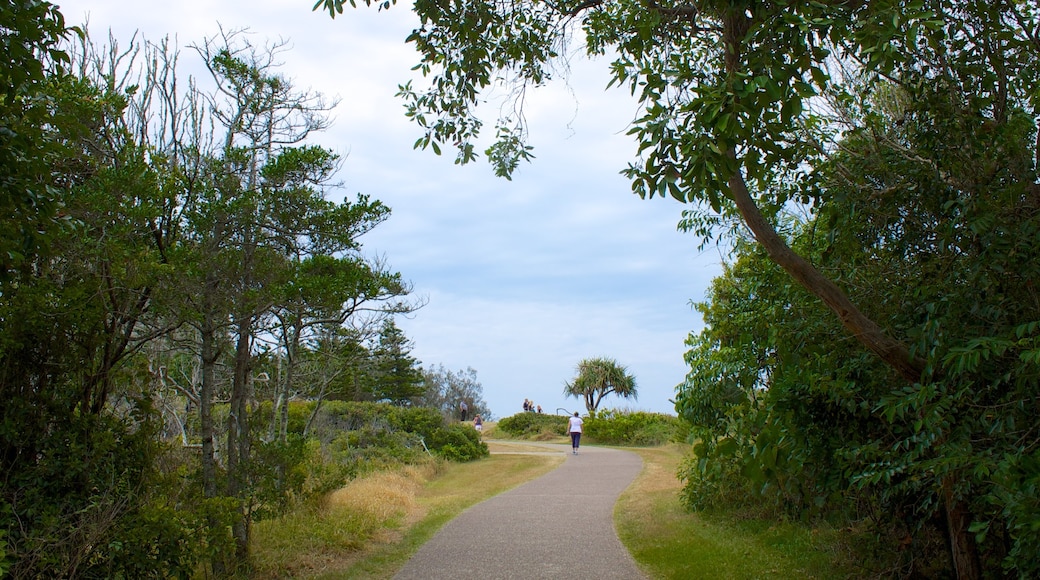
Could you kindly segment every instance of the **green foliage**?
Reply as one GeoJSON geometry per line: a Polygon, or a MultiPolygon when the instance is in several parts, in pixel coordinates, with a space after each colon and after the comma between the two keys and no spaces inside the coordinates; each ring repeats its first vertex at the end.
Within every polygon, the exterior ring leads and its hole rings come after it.
{"type": "MultiPolygon", "coordinates": [[[[279,351],[280,403],[298,386],[286,367],[299,360],[290,347],[309,342],[323,325],[342,328],[355,311],[407,312],[408,284],[361,255],[358,238],[386,219],[390,209],[364,196],[338,203],[324,199],[339,160],[333,152],[303,142],[310,132],[326,127],[321,97],[297,92],[235,35],[196,45],[221,88],[210,100],[189,83],[177,83],[176,56],[165,43],[139,43],[126,50],[95,46],[83,32],[79,44],[60,45],[67,32],[58,7],[46,2],[16,0],[0,10],[0,40],[5,58],[0,67],[0,391],[0,573],[20,577],[188,577],[237,549],[241,561],[249,520],[264,518],[340,485],[357,464],[334,461],[319,442],[302,437],[309,416],[293,414],[293,427],[282,429],[268,405],[259,412],[271,429],[259,429],[246,395],[266,396],[257,334],[276,335],[279,351]],[[159,441],[183,429],[186,443],[206,442],[203,461],[167,450],[159,441]],[[231,391],[231,405],[212,406],[231,391]],[[165,423],[150,406],[162,405],[165,423]]],[[[414,367],[408,383],[385,397],[406,404],[420,381],[414,367]]]]}
{"type": "Polygon", "coordinates": [[[426,407],[401,407],[385,403],[371,403],[333,401],[324,403],[314,435],[328,443],[333,456],[361,471],[403,463],[415,463],[432,454],[454,460],[467,461],[487,456],[489,452],[472,426],[445,419],[438,409],[426,407]]]}
{"type": "Polygon", "coordinates": [[[317,440],[304,438],[298,433],[291,433],[285,440],[261,441],[254,443],[255,456],[249,466],[252,493],[258,507],[253,513],[254,519],[260,520],[284,513],[287,509],[299,503],[318,498],[339,487],[352,476],[352,464],[332,460],[317,440]]]}
{"type": "Polygon", "coordinates": [[[637,398],[637,385],[634,377],[627,372],[627,368],[613,359],[607,358],[594,358],[581,360],[577,366],[577,376],[565,385],[564,394],[583,400],[588,411],[594,412],[605,397],[612,394],[625,398],[637,398]]]}
{"type": "Polygon", "coordinates": [[[446,459],[454,461],[470,461],[488,456],[490,452],[486,444],[481,441],[479,433],[469,425],[452,422],[433,431],[428,445],[435,454],[446,459]]]}
{"type": "MultiPolygon", "coordinates": [[[[703,207],[687,214],[683,225],[709,241],[723,228],[738,235],[746,225],[795,279],[828,304],[827,314],[759,255],[720,300],[714,325],[691,344],[691,376],[677,400],[679,411],[701,431],[705,455],[731,456],[756,493],[764,490],[798,511],[835,501],[853,505],[865,497],[912,521],[917,532],[945,513],[952,559],[968,577],[999,566],[1027,576],[1040,572],[1035,562],[1004,554],[998,536],[1010,538],[1012,555],[1033,544],[1017,521],[1002,519],[1003,501],[1018,505],[990,476],[998,472],[1026,487],[1028,480],[1009,475],[1037,450],[1038,351],[1030,324],[1040,319],[1035,291],[1040,233],[1036,112],[1040,64],[1035,37],[1040,14],[1034,2],[884,1],[712,1],[680,5],[611,0],[602,2],[449,3],[420,0],[413,6],[423,25],[408,38],[422,55],[416,68],[428,79],[428,87],[401,86],[409,116],[423,132],[415,147],[455,146],[459,163],[470,162],[483,121],[475,115],[483,93],[501,81],[514,96],[545,81],[578,23],[589,55],[611,55],[610,84],[625,87],[638,99],[640,114],[629,131],[639,146],[637,157],[624,172],[640,197],[668,196],[703,207]],[[982,561],[970,536],[960,532],[970,519],[1001,524],[978,524],[982,561]],[[792,227],[782,214],[793,207],[806,218],[792,227]],[[870,350],[850,346],[841,337],[852,337],[870,350]]],[[[528,154],[522,102],[496,122],[501,154],[490,159],[502,175],[528,154]]],[[[319,2],[335,15],[342,1],[319,2]]]]}
{"type": "Polygon", "coordinates": [[[529,412],[522,412],[499,420],[497,424],[498,431],[513,437],[533,439],[547,439],[565,435],[568,423],[568,418],[563,416],[529,412]]]}
{"type": "Polygon", "coordinates": [[[155,416],[144,406],[129,419],[106,415],[84,415],[69,417],[63,428],[36,432],[36,453],[33,459],[23,459],[7,470],[0,504],[6,507],[0,514],[0,529],[6,530],[6,554],[10,560],[9,573],[14,577],[149,577],[189,577],[202,547],[194,538],[199,524],[191,515],[165,504],[168,491],[154,465],[160,450],[155,434],[155,416]]]}
{"type": "Polygon", "coordinates": [[[87,562],[80,573],[82,578],[177,578],[186,580],[194,577],[202,555],[203,522],[193,512],[172,506],[150,505],[143,508],[131,517],[125,518],[113,532],[103,554],[87,562]]]}
{"type": "Polygon", "coordinates": [[[57,138],[45,129],[53,111],[49,109],[45,91],[55,69],[68,62],[68,57],[60,48],[60,42],[67,34],[63,16],[54,4],[33,0],[13,0],[6,3],[0,13],[0,52],[5,55],[0,67],[0,283],[7,284],[40,251],[46,251],[50,236],[61,229],[58,179],[63,176],[52,172],[52,164],[61,161],[57,138]]]}
{"type": "MultiPolygon", "coordinates": [[[[981,184],[971,168],[991,163],[973,157],[986,155],[971,138],[952,149],[947,179],[937,183],[934,172],[877,142],[875,135],[851,136],[845,152],[859,151],[860,157],[838,156],[828,202],[812,222],[792,226],[792,245],[855,288],[854,299],[915,339],[915,350],[928,356],[929,381],[903,385],[865,352],[834,348],[831,337],[840,335],[832,320],[754,247],[738,243],[738,258],[713,285],[709,302],[699,306],[709,328],[689,340],[690,373],[675,400],[701,441],[684,469],[685,498],[692,507],[756,502],[782,513],[809,514],[878,505],[883,513],[901,515],[885,523],[924,538],[943,501],[938,479],[952,473],[975,514],[974,531],[989,565],[1031,569],[1022,547],[1035,545],[1035,533],[1024,531],[1036,518],[1035,508],[1015,489],[1030,489],[1028,459],[1036,447],[1020,438],[1022,425],[1035,423],[1035,413],[1028,403],[1037,393],[1037,368],[1034,360],[1036,325],[1026,321],[1038,318],[1028,281],[1034,276],[1038,212],[1022,207],[1020,183],[1033,179],[1030,172],[981,184]],[[902,187],[928,192],[919,196],[895,193],[902,187]],[[971,190],[950,188],[949,181],[975,184],[971,190]],[[1010,550],[1005,558],[997,537],[1008,537],[1010,550]]],[[[948,98],[923,88],[914,100],[904,91],[900,118],[918,120],[885,126],[920,145],[941,134],[970,135],[963,112],[948,107],[948,98]]],[[[1000,172],[1015,174],[1028,167],[1021,147],[1032,130],[1010,124],[987,133],[1006,148],[1000,172]]],[[[928,144],[929,155],[940,161],[937,145],[928,144]]]]}
{"type": "Polygon", "coordinates": [[[589,439],[598,443],[614,445],[650,446],[661,445],[668,442],[683,440],[683,421],[675,416],[658,413],[651,413],[639,411],[631,412],[609,409],[590,414],[583,422],[583,432],[589,439]]]}
{"type": "Polygon", "coordinates": [[[369,426],[336,434],[328,446],[331,457],[336,461],[349,466],[351,478],[361,474],[402,464],[417,463],[427,456],[423,445],[423,439],[412,433],[401,431],[391,431],[369,426]]]}
{"type": "Polygon", "coordinates": [[[375,360],[374,368],[369,379],[370,396],[377,401],[387,401],[400,405],[408,404],[414,399],[420,398],[425,391],[422,372],[418,361],[410,355],[412,344],[391,319],[386,321],[381,330],[378,344],[374,350],[373,356],[375,360]]]}
{"type": "MultiPolygon", "coordinates": [[[[9,558],[7,544],[7,531],[4,529],[0,529],[0,577],[7,575],[11,565],[11,559],[9,558]]],[[[0,505],[0,509],[5,509],[6,505],[0,505]]]]}
{"type": "Polygon", "coordinates": [[[394,409],[391,420],[394,428],[426,436],[447,423],[443,416],[435,409],[427,407],[408,407],[394,409]]]}

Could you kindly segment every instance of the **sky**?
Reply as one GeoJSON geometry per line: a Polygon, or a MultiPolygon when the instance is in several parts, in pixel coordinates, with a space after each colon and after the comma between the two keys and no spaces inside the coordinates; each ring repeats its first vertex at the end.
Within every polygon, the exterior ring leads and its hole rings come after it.
{"type": "MultiPolygon", "coordinates": [[[[676,230],[685,206],[669,198],[639,199],[620,172],[635,158],[636,142],[624,134],[639,110],[626,89],[608,89],[608,59],[589,61],[579,54],[545,86],[529,91],[524,106],[536,158],[518,169],[510,181],[496,177],[484,158],[465,166],[455,165],[453,151],[440,156],[411,147],[422,132],[404,116],[403,101],[393,96],[408,79],[421,88],[422,79],[411,69],[420,59],[405,39],[418,22],[405,3],[384,11],[362,7],[330,19],[327,13],[311,12],[312,0],[56,0],[69,25],[87,23],[93,39],[112,37],[126,46],[135,32],[152,42],[168,36],[182,49],[181,61],[191,75],[202,69],[198,56],[185,47],[217,34],[220,29],[248,29],[252,43],[260,46],[279,40],[289,43],[277,70],[299,87],[339,99],[330,128],[314,140],[343,156],[340,195],[365,194],[391,207],[392,216],[362,239],[365,254],[383,259],[413,285],[413,293],[427,305],[396,323],[413,342],[412,355],[425,366],[455,370],[474,369],[494,418],[520,413],[526,397],[550,412],[584,410],[580,401],[563,396],[564,383],[574,378],[579,360],[607,356],[626,366],[637,382],[637,400],[608,397],[600,407],[674,414],[675,388],[688,372],[683,359],[686,337],[704,325],[691,303],[703,300],[712,279],[721,271],[718,249],[699,250],[696,236],[676,230]]],[[[486,132],[493,132],[497,104],[492,100],[482,110],[486,132]]]]}

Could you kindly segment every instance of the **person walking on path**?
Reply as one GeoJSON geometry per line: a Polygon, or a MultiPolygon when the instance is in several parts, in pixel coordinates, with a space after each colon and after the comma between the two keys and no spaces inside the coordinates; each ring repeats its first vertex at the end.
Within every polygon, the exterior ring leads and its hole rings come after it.
{"type": "Polygon", "coordinates": [[[583,420],[579,416],[579,412],[574,412],[573,416],[569,419],[568,426],[568,431],[570,435],[572,444],[572,453],[577,455],[582,433],[583,420]]]}
{"type": "Polygon", "coordinates": [[[480,414],[476,414],[473,421],[474,423],[474,427],[478,434],[482,432],[482,418],[480,414]]]}
{"type": "Polygon", "coordinates": [[[465,422],[467,420],[468,406],[464,400],[460,401],[459,408],[460,413],[461,421],[465,422]]]}

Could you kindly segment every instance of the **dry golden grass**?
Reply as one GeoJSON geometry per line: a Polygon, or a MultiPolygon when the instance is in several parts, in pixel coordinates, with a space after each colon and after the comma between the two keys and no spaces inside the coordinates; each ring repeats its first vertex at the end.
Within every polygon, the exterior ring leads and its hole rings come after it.
{"type": "Polygon", "coordinates": [[[442,462],[367,475],[330,494],[319,509],[291,514],[279,519],[258,523],[254,529],[255,576],[259,578],[390,578],[413,553],[442,526],[465,508],[548,472],[562,462],[563,455],[493,455],[489,459],[463,464],[442,462]]]}
{"type": "Polygon", "coordinates": [[[331,571],[348,569],[357,563],[371,546],[400,540],[399,529],[409,522],[421,519],[423,509],[417,498],[424,484],[436,476],[441,464],[432,461],[422,465],[405,467],[396,471],[376,472],[354,480],[342,488],[330,494],[315,508],[301,509],[276,519],[256,523],[253,534],[254,576],[260,578],[309,578],[331,571]]]}
{"type": "Polygon", "coordinates": [[[416,497],[421,490],[424,483],[434,477],[439,469],[433,462],[423,465],[405,467],[397,471],[387,472],[378,472],[352,481],[344,487],[331,493],[324,501],[324,506],[331,511],[342,510],[363,514],[385,522],[406,516],[421,509],[416,497]]]}

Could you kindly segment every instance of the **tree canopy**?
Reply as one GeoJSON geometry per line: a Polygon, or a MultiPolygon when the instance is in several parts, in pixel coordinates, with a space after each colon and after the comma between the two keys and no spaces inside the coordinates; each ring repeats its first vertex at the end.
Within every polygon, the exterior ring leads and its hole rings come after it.
{"type": "Polygon", "coordinates": [[[625,366],[610,358],[591,358],[581,360],[577,365],[576,370],[577,374],[575,378],[565,384],[564,394],[583,400],[587,411],[595,412],[604,398],[612,394],[625,398],[637,398],[637,386],[635,378],[630,374],[625,366]]]}

